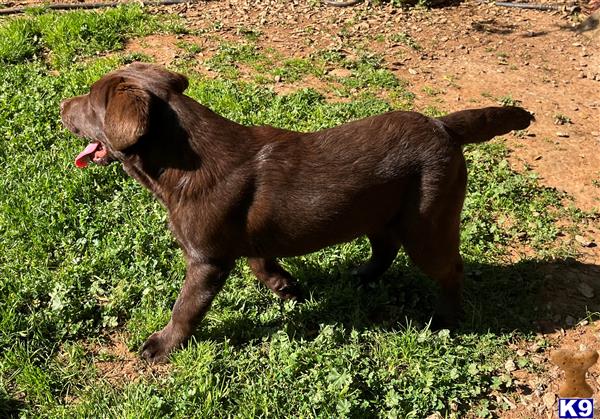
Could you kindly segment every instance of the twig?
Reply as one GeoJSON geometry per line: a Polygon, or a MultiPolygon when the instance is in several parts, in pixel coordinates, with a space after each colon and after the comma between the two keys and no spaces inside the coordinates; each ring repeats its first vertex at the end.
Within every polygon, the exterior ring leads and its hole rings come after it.
{"type": "Polygon", "coordinates": [[[186,0],[160,0],[156,1],[146,1],[121,3],[117,2],[97,3],[56,3],[43,5],[39,6],[19,7],[0,9],[0,15],[6,15],[23,13],[29,10],[34,10],[40,8],[44,9],[61,10],[86,9],[93,9],[114,7],[125,4],[140,4],[144,6],[157,6],[178,4],[187,3],[194,3],[194,1],[186,0]]]}
{"type": "Polygon", "coordinates": [[[349,0],[345,1],[327,0],[323,0],[323,2],[327,5],[337,7],[348,7],[353,6],[362,2],[364,0],[349,0]]]}
{"type": "Polygon", "coordinates": [[[571,13],[579,9],[579,6],[571,6],[551,4],[522,3],[504,2],[499,2],[497,1],[493,4],[497,6],[508,7],[521,8],[525,9],[544,10],[550,10],[567,11],[571,13]]]}

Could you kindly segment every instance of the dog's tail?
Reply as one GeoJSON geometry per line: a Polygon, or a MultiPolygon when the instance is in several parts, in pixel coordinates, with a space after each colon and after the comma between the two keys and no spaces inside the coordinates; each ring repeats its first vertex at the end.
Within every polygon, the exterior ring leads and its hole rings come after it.
{"type": "Polygon", "coordinates": [[[472,109],[455,112],[439,118],[444,125],[446,130],[453,140],[461,144],[476,143],[487,141],[498,135],[505,134],[513,130],[526,129],[535,118],[531,113],[520,107],[506,106],[508,107],[489,107],[478,109],[472,109]]]}

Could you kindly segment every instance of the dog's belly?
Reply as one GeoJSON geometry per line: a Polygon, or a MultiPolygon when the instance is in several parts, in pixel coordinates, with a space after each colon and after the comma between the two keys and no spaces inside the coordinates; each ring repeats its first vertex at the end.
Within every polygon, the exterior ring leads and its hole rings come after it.
{"type": "Polygon", "coordinates": [[[261,218],[257,225],[249,224],[246,254],[241,256],[260,257],[286,257],[303,255],[335,244],[347,242],[366,234],[385,232],[393,222],[400,217],[405,207],[411,205],[404,189],[404,184],[395,183],[371,188],[361,193],[336,199],[326,196],[311,201],[302,197],[277,205],[271,206],[271,210],[261,218]]]}

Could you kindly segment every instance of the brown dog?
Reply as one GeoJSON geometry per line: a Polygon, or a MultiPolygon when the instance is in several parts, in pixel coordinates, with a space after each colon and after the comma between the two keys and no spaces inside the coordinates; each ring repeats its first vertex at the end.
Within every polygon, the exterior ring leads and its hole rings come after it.
{"type": "Polygon", "coordinates": [[[459,251],[459,225],[467,178],[461,144],[484,141],[516,129],[525,129],[534,118],[525,109],[512,107],[465,110],[435,120],[415,112],[392,112],[312,133],[298,133],[268,126],[246,127],[222,117],[183,94],[188,84],[186,77],[152,65],[137,63],[105,75],[93,85],[89,94],[68,99],[61,104],[63,123],[70,131],[91,141],[75,162],[84,167],[90,160],[102,165],[116,159],[122,163],[126,172],[152,191],[168,210],[171,229],[184,251],[187,263],[186,278],[167,327],[151,336],[142,347],[142,356],[151,361],[164,361],[170,352],[186,341],[222,287],[237,257],[247,257],[254,275],[281,298],[298,297],[298,285],[274,258],[300,255],[367,234],[372,247],[371,259],[355,273],[367,282],[382,274],[392,263],[401,245],[419,268],[438,282],[442,290],[435,318],[441,325],[454,326],[460,316],[463,265],[459,251]]]}

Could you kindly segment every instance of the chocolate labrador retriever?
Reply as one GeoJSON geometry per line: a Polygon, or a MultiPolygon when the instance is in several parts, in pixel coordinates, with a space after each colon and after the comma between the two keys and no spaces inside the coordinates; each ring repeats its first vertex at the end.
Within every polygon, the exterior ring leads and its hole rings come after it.
{"type": "Polygon", "coordinates": [[[83,167],[91,161],[102,165],[118,159],[127,173],[149,189],[168,208],[171,229],[183,249],[187,263],[186,278],[167,327],[151,335],[142,348],[142,356],[151,361],[162,361],[191,335],[225,281],[237,257],[247,257],[252,273],[282,299],[299,297],[299,287],[289,273],[282,268],[275,258],[300,255],[366,235],[373,249],[369,261],[354,273],[367,282],[382,274],[391,265],[401,245],[415,264],[440,285],[441,293],[434,318],[442,326],[455,326],[460,314],[463,265],[459,251],[459,224],[468,175],[461,147],[465,143],[482,142],[509,131],[526,128],[534,118],[530,113],[518,107],[493,107],[461,111],[436,119],[413,112],[391,112],[311,133],[294,132],[269,126],[244,126],[222,117],[182,93],[188,85],[186,77],[154,65],[136,63],[107,74],[95,83],[88,94],[65,100],[61,105],[62,122],[71,132],[89,140],[89,145],[76,157],[76,166],[83,167]]]}

